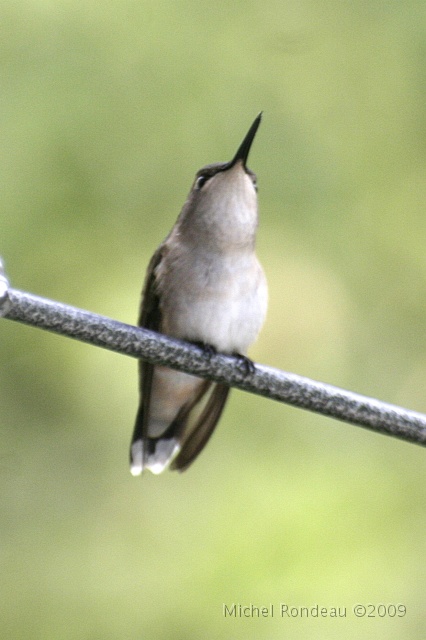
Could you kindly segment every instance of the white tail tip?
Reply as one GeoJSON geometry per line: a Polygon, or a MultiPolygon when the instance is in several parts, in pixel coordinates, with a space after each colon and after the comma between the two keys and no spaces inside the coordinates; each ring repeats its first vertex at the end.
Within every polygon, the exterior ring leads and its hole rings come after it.
{"type": "Polygon", "coordinates": [[[131,464],[130,471],[133,476],[139,476],[143,472],[145,468],[149,470],[156,475],[161,474],[170,464],[179,451],[180,446],[177,440],[173,438],[171,439],[158,439],[155,444],[154,452],[144,456],[144,443],[142,439],[134,442],[131,448],[131,464]]]}

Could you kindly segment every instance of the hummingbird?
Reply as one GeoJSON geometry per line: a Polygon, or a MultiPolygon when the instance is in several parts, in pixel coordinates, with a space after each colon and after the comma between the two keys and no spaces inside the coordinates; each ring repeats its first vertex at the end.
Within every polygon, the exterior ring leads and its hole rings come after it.
{"type": "MultiPolygon", "coordinates": [[[[261,121],[261,112],[254,121],[231,161],[206,165],[197,172],[187,199],[172,230],[153,255],[148,267],[140,304],[139,326],[202,346],[208,356],[218,352],[236,355],[241,359],[247,374],[255,367],[247,355],[248,347],[254,342],[265,320],[268,294],[266,278],[254,251],[258,224],[257,177],[247,166],[249,151],[261,121]]],[[[130,451],[131,474],[139,475],[145,468],[158,475],[167,468],[182,471],[187,469],[207,443],[223,411],[230,389],[227,385],[206,380],[162,366],[141,361],[139,362],[140,400],[130,451]]]]}

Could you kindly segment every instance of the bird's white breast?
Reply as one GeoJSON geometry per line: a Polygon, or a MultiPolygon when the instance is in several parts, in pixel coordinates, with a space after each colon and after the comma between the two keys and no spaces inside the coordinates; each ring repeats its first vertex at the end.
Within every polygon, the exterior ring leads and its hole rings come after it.
{"type": "Polygon", "coordinates": [[[256,338],[265,319],[267,303],[267,288],[264,273],[254,253],[250,251],[226,256],[220,256],[199,252],[193,258],[192,268],[188,271],[188,262],[181,259],[169,275],[170,282],[162,303],[165,332],[183,339],[202,342],[214,346],[218,351],[245,354],[249,346],[256,338]]]}

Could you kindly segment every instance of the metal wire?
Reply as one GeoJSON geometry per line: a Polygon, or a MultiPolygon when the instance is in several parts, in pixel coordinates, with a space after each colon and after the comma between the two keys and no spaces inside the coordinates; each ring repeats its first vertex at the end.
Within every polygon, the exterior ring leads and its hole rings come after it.
{"type": "Polygon", "coordinates": [[[50,331],[126,355],[171,367],[189,373],[227,384],[233,387],[305,409],[421,445],[426,446],[426,415],[412,411],[317,381],[269,367],[256,364],[254,373],[248,372],[241,361],[237,358],[220,354],[207,354],[198,346],[178,340],[67,305],[10,288],[0,260],[0,316],[15,321],[50,331]]]}

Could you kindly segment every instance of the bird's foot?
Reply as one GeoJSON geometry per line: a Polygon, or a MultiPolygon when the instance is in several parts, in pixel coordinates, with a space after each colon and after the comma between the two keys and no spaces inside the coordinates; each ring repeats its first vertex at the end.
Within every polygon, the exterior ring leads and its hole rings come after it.
{"type": "Polygon", "coordinates": [[[241,368],[243,369],[245,376],[247,376],[255,373],[256,368],[254,362],[246,356],[238,353],[233,353],[233,354],[238,360],[241,368]]]}
{"type": "Polygon", "coordinates": [[[199,341],[193,341],[193,343],[197,346],[202,349],[206,357],[210,360],[212,356],[216,355],[217,354],[217,350],[213,345],[204,343],[205,342],[199,341]]]}

